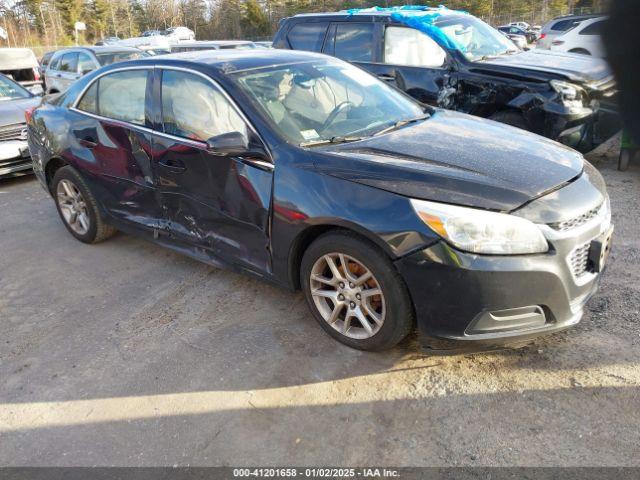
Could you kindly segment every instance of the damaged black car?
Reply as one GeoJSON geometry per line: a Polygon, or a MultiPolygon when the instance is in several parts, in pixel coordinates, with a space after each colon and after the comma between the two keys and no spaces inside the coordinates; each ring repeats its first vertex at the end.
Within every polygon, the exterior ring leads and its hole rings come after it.
{"type": "Polygon", "coordinates": [[[424,105],[351,64],[324,55],[278,50],[227,50],[184,53],[122,63],[103,68],[78,80],[68,91],[37,108],[28,119],[28,135],[34,170],[46,191],[52,196],[64,226],[77,239],[88,244],[104,240],[117,230],[133,233],[208,263],[247,272],[293,290],[302,288],[314,319],[334,338],[357,349],[378,350],[392,347],[418,327],[427,346],[443,341],[469,345],[522,341],[570,327],[580,321],[584,306],[596,289],[607,258],[613,229],[607,192],[601,175],[576,151],[545,138],[497,122],[424,105]]]}
{"type": "Polygon", "coordinates": [[[534,132],[586,153],[611,137],[621,129],[616,103],[616,83],[605,61],[589,56],[540,50],[521,51],[496,30],[472,15],[444,8],[402,7],[359,9],[333,13],[303,14],[283,19],[274,40],[274,48],[314,51],[332,55],[360,66],[424,103],[492,119],[534,132]]]}

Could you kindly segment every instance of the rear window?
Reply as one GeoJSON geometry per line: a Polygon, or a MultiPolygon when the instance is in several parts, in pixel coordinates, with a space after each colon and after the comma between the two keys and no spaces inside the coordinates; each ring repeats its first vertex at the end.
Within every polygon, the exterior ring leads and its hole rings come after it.
{"type": "Polygon", "coordinates": [[[287,38],[292,48],[296,50],[314,51],[318,53],[321,49],[328,26],[328,22],[321,22],[319,23],[302,23],[294,26],[288,33],[287,38]]]}
{"type": "Polygon", "coordinates": [[[364,62],[371,62],[373,58],[374,30],[374,24],[370,23],[356,24],[358,23],[340,23],[336,25],[335,46],[335,56],[347,61],[364,62]]]}

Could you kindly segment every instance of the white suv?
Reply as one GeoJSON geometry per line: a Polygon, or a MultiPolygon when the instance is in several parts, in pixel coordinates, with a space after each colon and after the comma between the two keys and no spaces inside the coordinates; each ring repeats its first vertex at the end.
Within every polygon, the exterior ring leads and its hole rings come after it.
{"type": "Polygon", "coordinates": [[[172,27],[167,29],[163,34],[171,40],[176,41],[191,41],[195,40],[195,35],[193,31],[186,27],[177,26],[179,27],[172,27]]]}
{"type": "Polygon", "coordinates": [[[601,31],[606,22],[607,18],[603,16],[586,20],[561,35],[557,36],[551,41],[550,50],[557,51],[577,53],[599,57],[604,57],[605,53],[603,44],[601,40],[601,31]]]}

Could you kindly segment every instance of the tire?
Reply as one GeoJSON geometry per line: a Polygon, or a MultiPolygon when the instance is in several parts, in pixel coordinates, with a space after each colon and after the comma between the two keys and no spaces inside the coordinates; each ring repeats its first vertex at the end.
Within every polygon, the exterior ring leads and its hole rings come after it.
{"type": "Polygon", "coordinates": [[[52,181],[51,189],[60,218],[67,229],[74,237],[82,242],[91,244],[100,242],[116,234],[116,229],[106,224],[94,197],[86,183],[77,170],[70,166],[65,166],[57,170],[52,181]],[[74,215],[70,212],[82,212],[74,215]]]}
{"type": "Polygon", "coordinates": [[[520,128],[524,130],[529,130],[529,126],[527,122],[523,116],[519,113],[514,111],[499,111],[491,116],[490,119],[515,127],[520,128]]]}
{"type": "Polygon", "coordinates": [[[379,351],[393,348],[410,333],[414,324],[413,306],[404,281],[388,257],[374,244],[350,232],[329,232],[316,239],[303,254],[300,270],[302,287],[309,307],[314,317],[326,332],[341,343],[360,350],[379,351]],[[340,276],[333,274],[327,258],[331,258],[340,276]],[[369,326],[369,331],[359,318],[363,317],[369,326]],[[372,276],[363,282],[368,269],[372,276]],[[369,293],[374,291],[380,291],[381,295],[369,293]],[[337,315],[331,315],[339,308],[337,315]],[[329,293],[334,299],[328,298],[329,293]]]}
{"type": "Polygon", "coordinates": [[[584,49],[580,48],[575,48],[577,49],[573,49],[569,50],[569,53],[573,53],[585,55],[591,55],[590,52],[584,49]]]}
{"type": "Polygon", "coordinates": [[[626,171],[628,168],[631,159],[632,159],[633,155],[631,151],[627,149],[622,149],[620,152],[618,163],[618,170],[621,171],[626,171]]]}

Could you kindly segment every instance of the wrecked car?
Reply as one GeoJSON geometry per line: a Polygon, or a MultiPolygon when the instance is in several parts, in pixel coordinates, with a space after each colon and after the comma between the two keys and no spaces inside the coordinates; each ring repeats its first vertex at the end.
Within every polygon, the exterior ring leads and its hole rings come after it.
{"type": "Polygon", "coordinates": [[[16,82],[34,94],[39,95],[43,93],[42,82],[39,63],[33,51],[27,48],[0,48],[0,72],[16,82]]]}
{"type": "Polygon", "coordinates": [[[335,13],[301,14],[282,20],[274,41],[274,48],[306,50],[325,53],[354,63],[413,96],[421,102],[496,120],[551,138],[584,152],[591,150],[621,130],[615,102],[616,83],[604,60],[566,53],[554,53],[540,50],[520,51],[496,30],[472,15],[444,8],[411,6],[349,10],[335,13]]]}
{"type": "Polygon", "coordinates": [[[27,129],[25,115],[40,103],[41,98],[34,95],[29,91],[4,75],[0,74],[0,178],[30,173],[32,164],[27,143],[27,129]]]}
{"type": "Polygon", "coordinates": [[[104,240],[120,228],[208,263],[243,271],[293,290],[302,288],[313,316],[327,333],[348,346],[367,350],[390,349],[418,326],[427,346],[435,338],[467,345],[520,341],[567,328],[580,320],[585,303],[595,291],[611,242],[612,226],[608,195],[601,175],[575,150],[517,128],[457,112],[425,106],[359,68],[327,55],[276,50],[207,51],[154,57],[107,66],[80,79],[67,92],[35,109],[28,124],[34,171],[55,202],[63,224],[74,238],[89,244],[104,240]]]}

